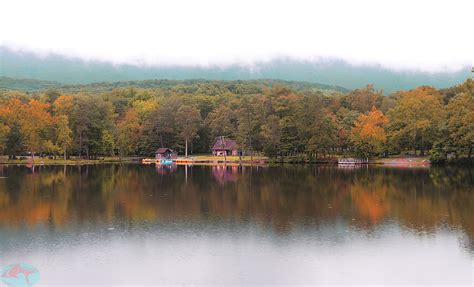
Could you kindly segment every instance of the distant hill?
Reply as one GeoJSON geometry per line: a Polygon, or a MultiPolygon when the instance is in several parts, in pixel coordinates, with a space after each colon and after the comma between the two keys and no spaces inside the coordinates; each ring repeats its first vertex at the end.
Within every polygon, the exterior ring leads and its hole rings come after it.
{"type": "Polygon", "coordinates": [[[13,78],[7,77],[0,77],[0,90],[14,90],[33,91],[59,87],[61,84],[57,82],[48,81],[32,79],[13,78]]]}
{"type": "Polygon", "coordinates": [[[209,91],[209,86],[215,86],[214,92],[230,92],[237,94],[250,94],[260,92],[262,86],[271,87],[277,85],[285,86],[297,91],[320,91],[324,93],[331,93],[335,92],[344,93],[350,91],[345,88],[314,83],[292,81],[274,80],[250,80],[244,81],[240,80],[230,81],[208,80],[201,79],[189,80],[154,80],[132,81],[106,82],[86,84],[66,85],[55,82],[27,79],[18,79],[6,77],[0,77],[0,90],[15,90],[28,91],[32,92],[52,89],[67,92],[78,92],[82,91],[93,92],[103,92],[110,91],[117,88],[126,88],[130,87],[148,89],[158,89],[165,90],[170,89],[179,90],[185,93],[194,93],[204,85],[206,90],[202,92],[208,94],[214,91],[209,91]]]}
{"type": "Polygon", "coordinates": [[[443,88],[459,84],[469,77],[470,71],[469,67],[454,73],[442,72],[438,73],[393,71],[379,66],[361,65],[352,65],[343,61],[328,61],[319,63],[282,59],[269,62],[257,63],[250,67],[235,65],[223,67],[216,66],[206,67],[184,66],[168,66],[164,67],[154,66],[114,65],[108,62],[88,61],[56,55],[41,57],[29,52],[15,52],[0,46],[0,76],[15,78],[26,78],[58,82],[66,84],[84,84],[100,82],[106,82],[135,81],[153,79],[163,79],[178,80],[195,79],[218,80],[241,80],[274,79],[292,81],[302,81],[312,83],[323,83],[330,86],[337,86],[352,89],[362,87],[368,84],[374,84],[376,89],[383,89],[387,94],[402,89],[408,89],[422,85],[429,85],[439,88],[443,88]]]}
{"type": "Polygon", "coordinates": [[[195,92],[188,89],[198,89],[199,85],[202,84],[214,85],[218,88],[223,88],[234,93],[246,93],[250,94],[256,91],[251,88],[254,86],[264,86],[271,87],[277,85],[282,85],[291,88],[296,91],[302,91],[300,90],[311,91],[336,92],[340,92],[344,93],[350,91],[342,87],[333,86],[316,83],[301,82],[295,81],[273,80],[232,80],[228,81],[224,80],[215,80],[196,79],[192,80],[154,80],[132,81],[106,82],[96,83],[81,85],[67,85],[59,86],[58,89],[69,91],[79,91],[83,90],[96,91],[108,91],[119,88],[133,87],[147,89],[176,89],[180,87],[184,92],[195,92]]]}

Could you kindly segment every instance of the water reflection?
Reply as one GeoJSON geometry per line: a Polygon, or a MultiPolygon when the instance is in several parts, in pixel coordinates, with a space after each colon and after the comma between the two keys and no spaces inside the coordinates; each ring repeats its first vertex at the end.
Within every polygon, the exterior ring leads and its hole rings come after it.
{"type": "Polygon", "coordinates": [[[298,166],[257,168],[253,167],[199,166],[189,167],[170,165],[145,166],[139,165],[109,165],[105,166],[47,166],[36,168],[35,173],[26,167],[4,166],[0,167],[0,224],[11,227],[44,224],[60,227],[72,223],[124,220],[132,222],[153,221],[162,218],[206,220],[214,218],[230,218],[246,222],[251,221],[271,227],[281,233],[288,232],[293,224],[315,225],[342,219],[352,226],[368,230],[388,220],[395,220],[405,227],[420,232],[431,232],[442,225],[461,229],[469,238],[469,249],[474,250],[474,181],[471,169],[430,169],[402,170],[394,168],[375,168],[351,170],[340,170],[330,167],[310,167],[298,166]]]}
{"type": "Polygon", "coordinates": [[[472,170],[459,168],[437,169],[406,169],[375,167],[354,169],[340,169],[336,167],[295,165],[281,167],[141,165],[104,165],[100,166],[46,166],[31,168],[19,166],[0,166],[0,258],[9,263],[19,260],[33,264],[40,269],[44,282],[51,284],[155,284],[159,283],[202,284],[235,284],[382,283],[427,283],[466,284],[471,277],[472,257],[474,250],[474,180],[472,170]],[[142,272],[149,272],[150,278],[142,278],[142,272]]]}

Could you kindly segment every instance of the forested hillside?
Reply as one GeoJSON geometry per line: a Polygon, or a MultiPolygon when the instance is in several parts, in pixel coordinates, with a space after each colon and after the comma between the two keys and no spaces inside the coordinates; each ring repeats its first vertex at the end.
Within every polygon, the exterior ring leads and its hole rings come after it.
{"type": "Polygon", "coordinates": [[[417,154],[430,153],[435,160],[444,160],[449,152],[458,157],[471,157],[474,140],[474,83],[471,79],[458,86],[443,90],[424,86],[386,96],[371,86],[343,93],[343,89],[305,83],[274,81],[211,81],[201,80],[179,81],[154,80],[135,82],[109,83],[75,86],[62,86],[31,92],[6,90],[0,91],[0,149],[4,154],[13,155],[29,152],[62,155],[74,154],[88,157],[102,155],[136,155],[149,156],[159,147],[171,147],[184,154],[184,142],[189,141],[190,153],[208,153],[216,137],[223,136],[237,140],[240,150],[248,154],[263,153],[271,157],[294,156],[309,158],[319,158],[340,154],[373,157],[410,151],[417,154]]]}

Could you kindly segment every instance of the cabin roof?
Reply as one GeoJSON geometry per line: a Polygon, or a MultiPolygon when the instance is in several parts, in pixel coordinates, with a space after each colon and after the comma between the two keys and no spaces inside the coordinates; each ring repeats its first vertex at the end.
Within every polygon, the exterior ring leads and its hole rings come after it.
{"type": "Polygon", "coordinates": [[[158,148],[155,153],[160,154],[162,154],[169,151],[169,152],[173,152],[173,150],[169,148],[165,148],[161,147],[163,148],[158,148]]]}
{"type": "Polygon", "coordinates": [[[235,140],[227,139],[219,137],[220,138],[217,138],[215,143],[212,148],[212,150],[232,150],[236,148],[237,144],[235,140]]]}

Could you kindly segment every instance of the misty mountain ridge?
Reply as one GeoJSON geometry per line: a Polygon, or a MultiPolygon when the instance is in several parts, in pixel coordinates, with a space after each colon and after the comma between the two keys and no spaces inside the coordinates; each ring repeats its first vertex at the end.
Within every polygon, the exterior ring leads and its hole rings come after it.
{"type": "Polygon", "coordinates": [[[283,86],[287,87],[295,91],[310,92],[322,92],[323,94],[346,93],[350,91],[342,87],[325,85],[321,84],[297,81],[271,80],[270,79],[252,80],[207,80],[203,79],[181,80],[171,80],[163,79],[132,81],[104,82],[85,84],[61,84],[57,82],[31,79],[4,77],[0,77],[0,90],[14,90],[28,92],[39,92],[51,90],[75,93],[83,91],[90,92],[107,92],[121,88],[137,88],[148,89],[171,90],[178,90],[184,93],[189,93],[194,92],[201,87],[206,87],[215,86],[209,90],[202,91],[205,93],[209,93],[213,95],[223,92],[229,92],[237,94],[251,94],[260,93],[264,87],[283,86]]]}
{"type": "MultiPolygon", "coordinates": [[[[138,81],[154,79],[185,80],[194,79],[231,81],[236,80],[253,80],[270,79],[288,81],[299,81],[320,85],[322,89],[342,91],[346,89],[353,89],[362,87],[372,83],[376,89],[382,89],[386,94],[401,90],[409,89],[422,85],[427,85],[442,88],[453,86],[462,82],[470,76],[469,66],[457,72],[438,72],[434,73],[424,72],[394,71],[375,65],[354,65],[341,60],[315,62],[285,59],[280,59],[267,62],[256,63],[251,67],[238,65],[205,67],[199,66],[137,66],[125,64],[117,65],[108,62],[90,61],[53,54],[41,57],[31,52],[16,52],[4,47],[0,47],[0,76],[11,78],[18,78],[29,79],[29,86],[38,89],[57,86],[61,84],[68,85],[87,84],[105,82],[123,82],[138,81]],[[34,83],[34,80],[48,81],[41,83],[34,83]]],[[[18,82],[8,87],[15,89],[20,88],[23,83],[18,82]]],[[[7,88],[3,79],[3,88],[7,88]]],[[[117,84],[121,86],[126,84],[117,84]]]]}

